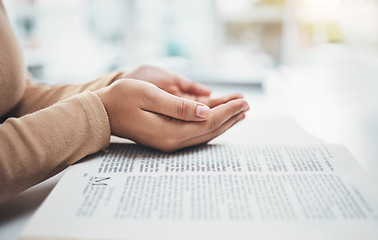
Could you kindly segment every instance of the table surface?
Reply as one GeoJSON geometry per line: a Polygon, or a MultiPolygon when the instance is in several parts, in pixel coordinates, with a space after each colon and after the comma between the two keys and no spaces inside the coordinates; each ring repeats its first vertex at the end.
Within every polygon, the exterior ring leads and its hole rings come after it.
{"type": "MultiPolygon", "coordinates": [[[[371,65],[376,69],[364,77],[365,83],[358,82],[363,85],[355,86],[353,82],[356,76],[344,73],[345,67],[340,73],[335,70],[330,71],[323,66],[312,68],[303,67],[297,68],[282,68],[269,74],[263,83],[263,90],[244,86],[213,86],[214,92],[219,95],[231,92],[242,92],[251,105],[251,110],[248,114],[246,121],[253,118],[266,118],[291,117],[305,130],[329,143],[340,143],[345,145],[374,182],[378,185],[378,162],[376,158],[378,154],[378,83],[377,79],[367,79],[378,75],[378,65],[371,65]],[[314,79],[309,80],[309,76],[314,79]]],[[[61,173],[29,189],[0,205],[0,239],[9,240],[16,239],[32,215],[51,191],[64,173],[61,173]]],[[[235,128],[242,127],[236,124],[235,128]]]]}

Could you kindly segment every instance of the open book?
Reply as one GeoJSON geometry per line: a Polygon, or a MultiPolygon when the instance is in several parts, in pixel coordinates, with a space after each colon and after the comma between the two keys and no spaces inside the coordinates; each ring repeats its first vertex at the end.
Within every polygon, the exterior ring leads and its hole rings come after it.
{"type": "Polygon", "coordinates": [[[221,143],[185,149],[172,154],[165,154],[136,144],[114,143],[101,153],[89,157],[69,168],[61,180],[32,218],[19,239],[174,239],[353,239],[378,239],[378,190],[345,148],[339,145],[329,145],[319,141],[307,141],[286,144],[263,141],[259,144],[221,143]]]}

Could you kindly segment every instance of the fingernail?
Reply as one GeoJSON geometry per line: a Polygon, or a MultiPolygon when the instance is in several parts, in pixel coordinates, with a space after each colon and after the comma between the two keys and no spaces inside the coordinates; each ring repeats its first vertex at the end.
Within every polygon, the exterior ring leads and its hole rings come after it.
{"type": "Polygon", "coordinates": [[[248,103],[244,103],[242,106],[241,111],[245,111],[249,109],[249,107],[248,103]]]}
{"type": "Polygon", "coordinates": [[[206,106],[200,105],[198,105],[196,109],[196,115],[201,118],[207,118],[209,116],[210,112],[210,108],[206,106]]]}

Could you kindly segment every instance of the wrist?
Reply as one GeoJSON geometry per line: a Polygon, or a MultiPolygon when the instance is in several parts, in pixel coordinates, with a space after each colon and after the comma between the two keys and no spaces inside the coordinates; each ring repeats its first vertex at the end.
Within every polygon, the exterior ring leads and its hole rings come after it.
{"type": "Polygon", "coordinates": [[[94,92],[98,97],[100,100],[106,111],[110,122],[110,118],[109,105],[109,100],[107,96],[108,96],[107,92],[109,91],[109,87],[105,87],[95,91],[94,92]]]}

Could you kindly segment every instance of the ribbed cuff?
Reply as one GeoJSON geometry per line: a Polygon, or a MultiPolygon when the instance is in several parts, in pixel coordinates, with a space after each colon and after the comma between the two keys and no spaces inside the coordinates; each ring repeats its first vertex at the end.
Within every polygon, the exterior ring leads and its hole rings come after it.
{"type": "Polygon", "coordinates": [[[91,128],[93,145],[92,144],[91,151],[93,153],[99,150],[108,146],[110,141],[111,131],[109,120],[107,113],[100,99],[96,94],[92,92],[87,91],[80,94],[76,95],[77,99],[79,100],[83,107],[86,113],[87,117],[89,123],[91,128]]]}

